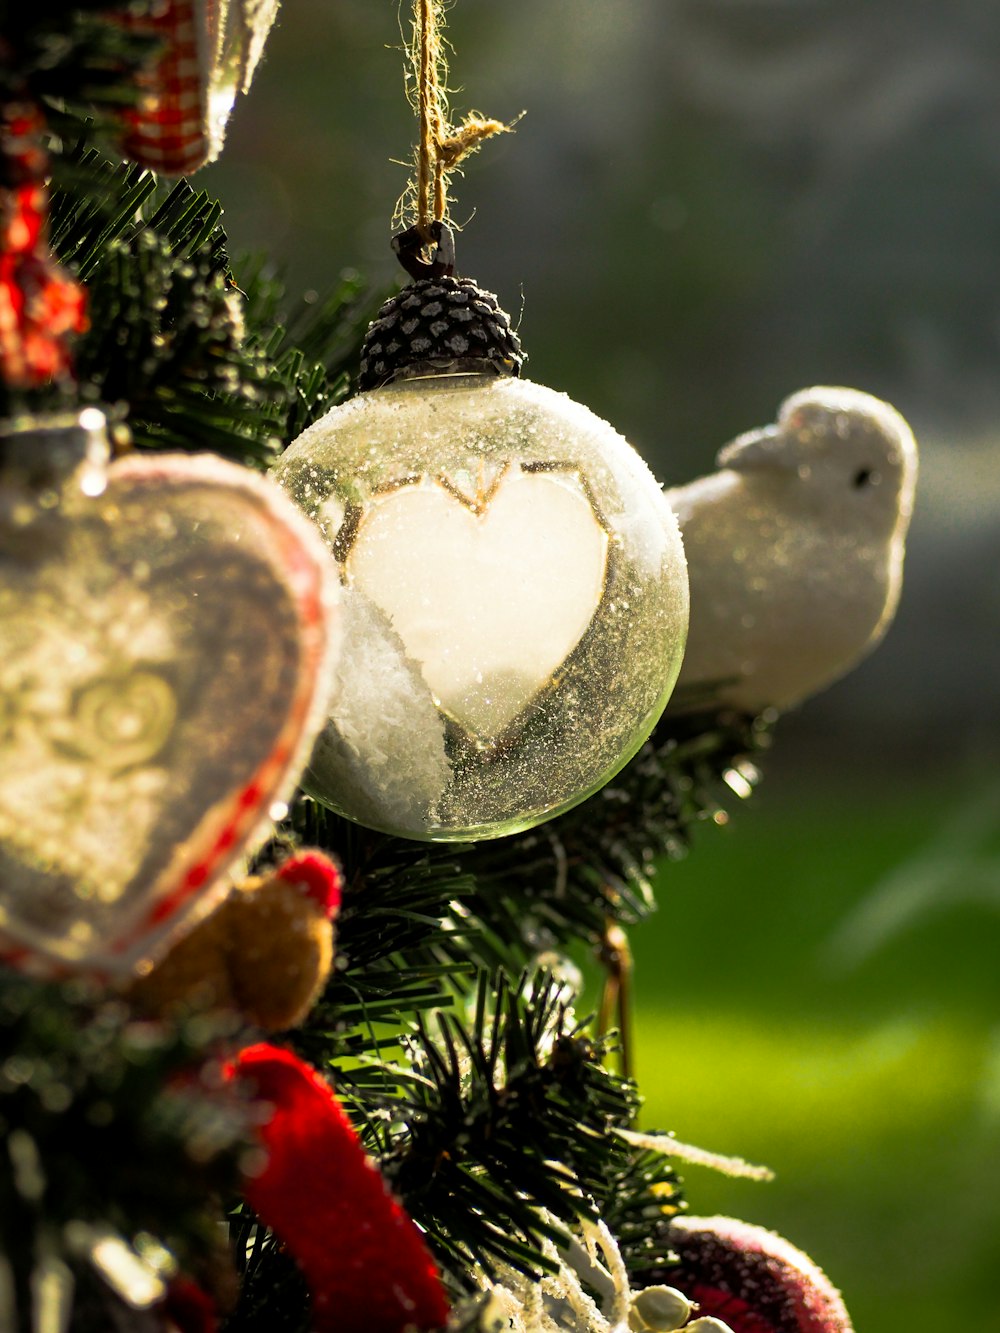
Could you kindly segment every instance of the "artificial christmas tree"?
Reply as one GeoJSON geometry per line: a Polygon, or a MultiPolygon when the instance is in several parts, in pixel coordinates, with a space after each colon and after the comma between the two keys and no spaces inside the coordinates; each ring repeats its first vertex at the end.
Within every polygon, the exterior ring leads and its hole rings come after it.
{"type": "MultiPolygon", "coordinates": [[[[223,713],[207,717],[202,693],[186,700],[235,809],[211,843],[211,877],[246,851],[258,883],[288,878],[277,866],[305,846],[336,857],[321,911],[265,913],[265,929],[309,955],[309,983],[278,1046],[258,1041],[268,1005],[237,1000],[255,984],[272,993],[259,935],[243,950],[250,965],[186,997],[167,971],[210,970],[193,932],[156,969],[168,934],[134,956],[140,979],[108,983],[101,957],[63,948],[59,984],[27,976],[23,951],[0,970],[0,1114],[10,1162],[0,1175],[0,1329],[141,1333],[455,1330],[720,1330],[725,1311],[695,1311],[684,1283],[694,1268],[670,1224],[688,1206],[674,1166],[682,1145],[630,1134],[640,1090],[606,1066],[615,1039],[575,1016],[578,989],[564,955],[576,947],[623,957],[622,930],[654,909],[650,878],[657,857],[677,852],[726,791],[747,794],[773,718],[709,705],[668,719],[609,785],[548,823],[485,843],[428,845],[353,824],[300,790],[284,802],[281,782],[321,717],[307,680],[321,661],[335,692],[340,675],[365,669],[338,640],[339,582],[302,592],[316,544],[304,537],[295,595],[234,639],[189,639],[157,678],[174,683],[189,668],[223,713]],[[295,736],[277,718],[245,773],[243,715],[281,686],[297,698],[295,736]],[[336,960],[314,1004],[312,988],[331,962],[328,914],[339,896],[336,960]],[[251,837],[264,811],[270,819],[262,846],[251,837]],[[152,1003],[159,979],[170,1003],[152,1003]]],[[[52,420],[104,403],[119,441],[125,422],[138,451],[208,451],[260,470],[345,396],[374,302],[352,283],[312,310],[288,309],[276,283],[247,268],[234,276],[217,205],[185,183],[169,188],[134,164],[115,165],[98,149],[149,80],[140,70],[164,55],[113,7],[51,2],[7,17],[0,47],[0,100],[30,110],[3,144],[6,232],[3,442],[34,443],[43,462],[52,420]],[[49,256],[37,193],[29,248],[23,244],[25,133],[45,113],[52,179],[32,156],[30,188],[50,188],[49,256]],[[88,328],[70,288],[86,285],[88,328]],[[55,282],[53,308],[36,298],[55,282]]],[[[67,841],[40,782],[33,815],[54,851],[17,821],[0,860],[0,919],[11,931],[27,897],[24,864],[58,882],[47,922],[72,942],[91,929],[91,903],[120,898],[124,881],[101,878],[81,854],[58,858],[67,841]]],[[[66,664],[18,616],[25,569],[37,559],[10,476],[0,482],[1,627],[12,643],[37,647],[30,697],[48,699],[66,664]]],[[[136,707],[113,713],[129,756],[114,769],[142,788],[187,771],[202,751],[176,734],[172,712],[145,749],[136,707]]],[[[129,545],[128,570],[148,591],[149,613],[119,640],[126,658],[155,612],[158,586],[137,548],[159,517],[121,505],[101,521],[129,545]]],[[[210,543],[194,584],[172,585],[165,595],[175,615],[190,618],[195,592],[224,620],[229,564],[210,543]]],[[[807,1333],[791,1300],[773,1317],[743,1300],[731,1326],[738,1333],[807,1333]]],[[[200,927],[214,960],[233,947],[244,887],[200,927]]],[[[480,120],[449,133],[433,96],[439,164],[500,126],[480,120]]],[[[85,797],[110,751],[59,740],[85,797]]],[[[62,508],[43,467],[27,509],[86,530],[72,505],[62,508]]],[[[178,885],[197,889],[205,878],[183,823],[171,841],[178,885]]],[[[10,735],[40,735],[40,710],[11,688],[3,716],[10,735]]],[[[58,610],[61,596],[107,605],[107,581],[47,590],[46,609],[58,610]]],[[[443,224],[446,170],[419,173],[418,192],[443,224]]],[[[270,481],[263,537],[282,531],[284,498],[270,481]]],[[[590,501],[586,485],[554,483],[574,516],[590,501]]],[[[646,725],[677,671],[671,659],[641,713],[646,725]]],[[[548,741],[568,745],[587,717],[564,715],[548,741]]],[[[848,1333],[847,1315],[833,1302],[823,1333],[848,1333]]],[[[161,884],[140,855],[129,885],[161,884]]],[[[74,720],[89,696],[75,687],[62,692],[74,720]]],[[[606,534],[609,549],[628,530],[627,515],[606,534]]],[[[99,843],[116,846],[114,821],[101,827],[99,843]]],[[[560,649],[568,662],[588,623],[560,649]]],[[[236,7],[252,32],[255,5],[236,7]]],[[[205,22],[218,7],[192,6],[205,22]]]]}

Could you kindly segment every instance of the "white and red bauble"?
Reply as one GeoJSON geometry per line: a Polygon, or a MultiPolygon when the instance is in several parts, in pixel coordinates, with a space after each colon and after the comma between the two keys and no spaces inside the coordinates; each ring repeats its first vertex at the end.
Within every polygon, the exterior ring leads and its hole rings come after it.
{"type": "Polygon", "coordinates": [[[698,1306],[704,1319],[722,1319],[734,1333],[853,1333],[853,1327],[842,1298],[827,1276],[805,1253],[774,1232],[740,1220],[721,1216],[699,1217],[681,1216],[671,1219],[665,1235],[680,1261],[663,1273],[668,1281],[675,1283],[698,1306]]]}

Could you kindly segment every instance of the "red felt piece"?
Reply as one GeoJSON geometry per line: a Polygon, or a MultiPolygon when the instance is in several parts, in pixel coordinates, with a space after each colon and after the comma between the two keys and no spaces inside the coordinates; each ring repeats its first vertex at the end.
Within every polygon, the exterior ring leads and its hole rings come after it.
{"type": "Polygon", "coordinates": [[[315,1333],[403,1333],[404,1329],[428,1330],[442,1327],[448,1318],[448,1305],[435,1264],[418,1228],[391,1195],[328,1084],[292,1053],[263,1042],[242,1051],[231,1068],[232,1075],[248,1082],[259,1099],[273,1104],[274,1111],[260,1132],[268,1160],[262,1172],[246,1181],[246,1200],[286,1245],[306,1277],[312,1296],[312,1323],[315,1333]]]}
{"type": "Polygon", "coordinates": [[[189,1279],[177,1278],[170,1285],[162,1310],[167,1322],[167,1330],[177,1329],[177,1333],[217,1333],[218,1319],[215,1303],[207,1293],[189,1279]]]}
{"type": "Polygon", "coordinates": [[[302,851],[283,862],[274,873],[274,877],[299,889],[322,909],[328,918],[335,916],[340,906],[342,893],[342,875],[339,867],[331,858],[319,851],[302,851]]]}

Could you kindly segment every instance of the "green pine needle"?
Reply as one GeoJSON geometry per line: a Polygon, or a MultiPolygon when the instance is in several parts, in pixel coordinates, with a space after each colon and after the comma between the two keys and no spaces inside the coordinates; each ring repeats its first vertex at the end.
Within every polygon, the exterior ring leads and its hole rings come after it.
{"type": "Polygon", "coordinates": [[[157,449],[210,450],[257,467],[267,466],[290,439],[346,394],[362,333],[372,312],[372,298],[357,275],[345,276],[326,300],[300,304],[286,319],[283,286],[258,263],[244,261],[238,283],[232,269],[219,203],[182,180],[170,187],[136,165],[114,165],[89,145],[84,131],[75,148],[58,161],[51,214],[51,240],[56,255],[88,287],[90,328],[75,344],[80,397],[114,406],[127,417],[137,446],[157,449]]]}
{"type": "MultiPolygon", "coordinates": [[[[348,1062],[331,1070],[338,1094],[361,1128],[369,1150],[376,1152],[392,1189],[425,1232],[455,1293],[473,1289],[472,1265],[491,1272],[499,1261],[532,1275],[553,1269],[541,1246],[545,1238],[564,1244],[576,1219],[626,1209],[619,1193],[627,1183],[646,1208],[654,1185],[671,1190],[671,1202],[679,1206],[680,1197],[669,1162],[650,1153],[640,1154],[609,1131],[632,1122],[639,1102],[634,1087],[604,1068],[600,1051],[574,1019],[564,985],[543,972],[523,975],[515,985],[502,974],[479,971],[467,1006],[454,1005],[414,1018],[400,1057],[381,1063],[373,1046],[362,1064],[348,1062]]],[[[273,1309],[268,1270],[282,1265],[279,1252],[262,1243],[247,1260],[247,1284],[257,1295],[256,1312],[273,1309]]]]}

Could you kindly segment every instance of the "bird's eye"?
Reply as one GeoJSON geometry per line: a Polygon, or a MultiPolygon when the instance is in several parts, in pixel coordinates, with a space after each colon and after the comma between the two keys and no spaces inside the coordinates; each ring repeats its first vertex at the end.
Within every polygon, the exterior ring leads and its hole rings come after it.
{"type": "Polygon", "coordinates": [[[854,487],[860,489],[878,482],[878,475],[872,468],[861,468],[853,475],[853,483],[854,487]]]}

